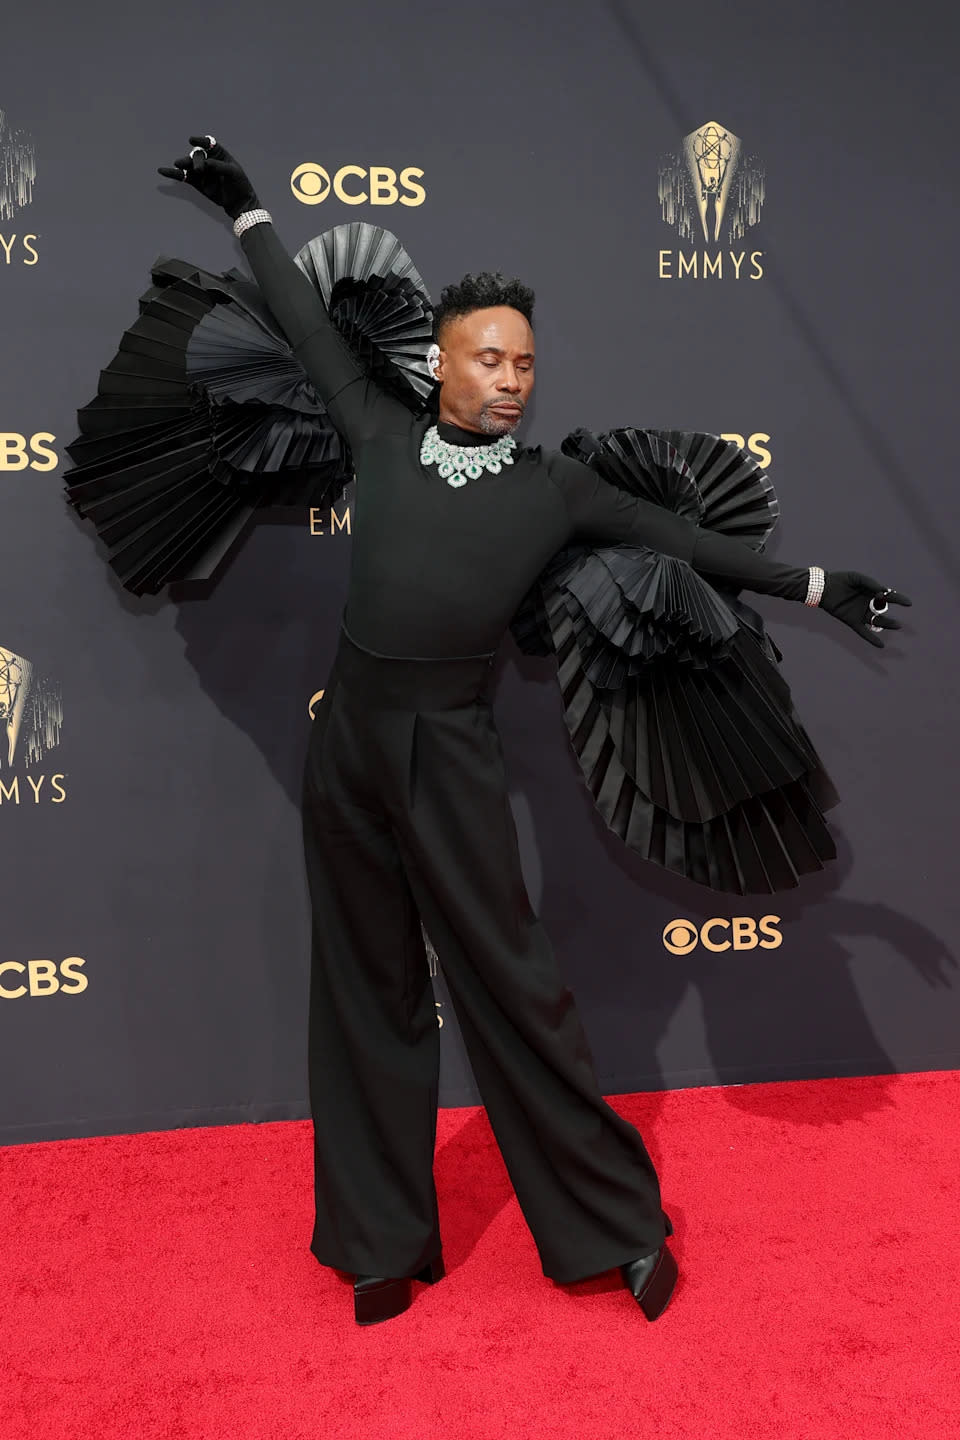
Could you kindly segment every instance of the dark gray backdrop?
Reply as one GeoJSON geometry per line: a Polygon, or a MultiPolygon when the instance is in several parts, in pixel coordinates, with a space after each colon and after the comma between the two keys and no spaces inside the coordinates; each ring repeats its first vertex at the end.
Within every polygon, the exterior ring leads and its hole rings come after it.
{"type": "MultiPolygon", "coordinates": [[[[5,19],[0,109],[36,143],[35,198],[1,223],[2,432],[53,435],[60,456],[160,252],[220,270],[239,260],[227,223],[155,176],[194,130],[213,129],[244,161],[291,248],[343,220],[371,219],[398,231],[434,292],[468,268],[502,267],[538,290],[538,394],[527,433],[554,445],[572,425],[651,424],[767,436],[784,515],[775,551],[795,563],[864,568],[912,593],[916,604],[903,640],[875,653],[825,616],[763,601],[803,715],[844,797],[834,817],[841,857],[829,872],[774,900],[721,898],[643,866],[608,838],[576,777],[549,671],[505,648],[497,700],[529,886],[579,997],[606,1091],[949,1067],[960,1063],[955,959],[956,485],[952,462],[955,196],[949,56],[957,39],[952,7],[847,4],[817,0],[806,7],[537,3],[464,7],[365,0],[339,9],[299,0],[143,11],[112,0],[81,9],[39,1],[5,19]],[[660,279],[659,250],[692,249],[661,218],[656,185],[661,158],[709,119],[731,128],[766,174],[760,222],[733,249],[762,250],[763,278],[660,279]],[[288,177],[304,162],[423,168],[426,199],[420,207],[298,203],[288,177]],[[670,920],[779,916],[780,947],[669,954],[660,936],[670,920]]],[[[19,805],[0,792],[0,987],[28,992],[0,998],[3,1067],[0,1140],[11,1141],[304,1115],[307,922],[296,803],[311,695],[325,684],[349,556],[346,535],[310,535],[305,515],[259,528],[208,598],[135,602],[113,583],[93,539],[62,502],[57,471],[0,469],[0,642],[63,690],[61,742],[29,767],[22,747],[0,779],[19,777],[19,805]],[[55,992],[43,959],[55,965],[82,957],[55,992]]],[[[445,1102],[475,1098],[441,984],[445,1102]]]]}

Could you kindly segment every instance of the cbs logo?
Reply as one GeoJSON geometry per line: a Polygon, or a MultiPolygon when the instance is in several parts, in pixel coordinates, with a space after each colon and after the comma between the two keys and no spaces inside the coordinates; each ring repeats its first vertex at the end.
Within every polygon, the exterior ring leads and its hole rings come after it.
{"type": "Polygon", "coordinates": [[[733,432],[721,434],[720,438],[725,441],[733,443],[757,458],[760,468],[766,468],[771,464],[772,456],[768,446],[771,438],[769,434],[757,432],[747,437],[733,432]]]}
{"type": "Polygon", "coordinates": [[[48,432],[38,432],[28,437],[21,434],[10,432],[0,432],[0,471],[20,471],[29,468],[40,471],[49,471],[55,469],[59,462],[58,454],[49,447],[55,439],[54,435],[48,432]]]}
{"type": "Polygon", "coordinates": [[[318,164],[307,162],[296,167],[289,182],[294,196],[304,204],[315,205],[325,201],[331,192],[345,205],[389,205],[397,203],[411,207],[420,206],[425,200],[425,188],[416,181],[423,178],[423,169],[408,166],[398,174],[392,167],[347,165],[340,167],[331,178],[329,172],[318,164]]]}
{"type": "Polygon", "coordinates": [[[751,917],[713,918],[698,926],[687,919],[674,919],[666,925],[662,936],[664,947],[673,955],[687,955],[700,944],[710,951],[747,950],[756,948],[775,949],[782,944],[783,936],[779,930],[780,916],[766,915],[758,921],[751,917]]]}
{"type": "Polygon", "coordinates": [[[0,998],[19,998],[25,995],[36,996],[49,995],[59,992],[65,994],[80,994],[88,988],[88,978],[78,970],[87,963],[80,957],[68,957],[57,966],[54,962],[44,959],[29,960],[26,964],[14,961],[0,962],[0,998]]]}

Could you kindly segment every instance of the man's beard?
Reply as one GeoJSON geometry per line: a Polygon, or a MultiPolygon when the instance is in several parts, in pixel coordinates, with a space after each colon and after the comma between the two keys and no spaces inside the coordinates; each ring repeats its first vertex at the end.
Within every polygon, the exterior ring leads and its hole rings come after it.
{"type": "Polygon", "coordinates": [[[500,436],[511,433],[521,422],[524,416],[524,402],[518,399],[514,402],[520,407],[520,414],[514,419],[509,419],[505,416],[493,413],[493,406],[501,402],[484,402],[478,417],[478,424],[481,432],[489,435],[500,436]]]}

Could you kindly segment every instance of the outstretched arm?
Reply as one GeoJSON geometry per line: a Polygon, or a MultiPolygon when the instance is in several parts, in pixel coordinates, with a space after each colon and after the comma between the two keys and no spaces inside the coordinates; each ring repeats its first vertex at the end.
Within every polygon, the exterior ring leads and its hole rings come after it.
{"type": "Polygon", "coordinates": [[[244,171],[228,152],[210,136],[190,136],[191,153],[177,160],[174,167],[159,167],[160,174],[192,185],[231,217],[250,267],[267,303],[305,371],[324,402],[335,425],[354,446],[370,424],[373,411],[384,406],[403,408],[384,394],[365,373],[331,321],[321,296],[285,249],[244,171]]]}
{"type": "Polygon", "coordinates": [[[825,572],[816,567],[795,567],[770,559],[738,540],[697,525],[653,503],[633,496],[602,479],[593,469],[570,457],[556,457],[554,476],[566,498],[574,533],[580,539],[644,546],[681,559],[706,576],[729,580],[746,589],[818,606],[852,628],[869,643],[882,648],[879,630],[900,628],[899,622],[886,613],[889,603],[911,605],[909,598],[856,571],[825,572]]]}

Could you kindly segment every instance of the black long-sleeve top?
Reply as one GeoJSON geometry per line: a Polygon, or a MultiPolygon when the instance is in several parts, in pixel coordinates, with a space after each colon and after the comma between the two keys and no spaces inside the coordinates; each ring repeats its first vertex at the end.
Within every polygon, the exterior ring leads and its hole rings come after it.
{"type": "MultiPolygon", "coordinates": [[[[242,246],[266,300],[353,454],[357,479],[350,578],[345,615],[347,631],[361,645],[382,655],[430,657],[478,655],[494,652],[526,591],[551,557],[572,540],[645,546],[682,559],[707,574],[731,579],[746,588],[801,600],[806,594],[808,571],[770,561],[740,542],[708,530],[604,481],[592,468],[562,454],[524,445],[513,451],[514,463],[453,488],[418,456],[431,417],[417,417],[369,378],[336,331],[316,290],[286,252],[272,225],[262,222],[243,232],[242,246]]],[[[490,443],[495,439],[439,422],[440,438],[463,446],[490,443]]]]}

